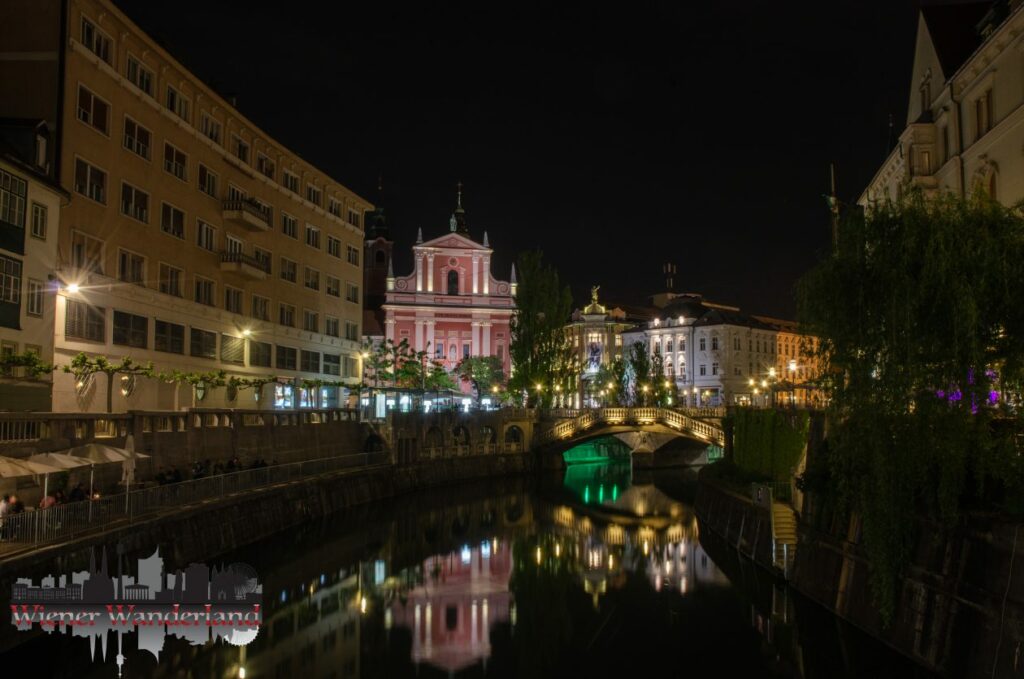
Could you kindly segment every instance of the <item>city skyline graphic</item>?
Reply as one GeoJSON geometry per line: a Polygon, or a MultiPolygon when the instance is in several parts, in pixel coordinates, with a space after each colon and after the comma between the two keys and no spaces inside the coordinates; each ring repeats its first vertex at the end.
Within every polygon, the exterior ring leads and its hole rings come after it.
{"type": "Polygon", "coordinates": [[[55,576],[49,573],[36,585],[31,578],[17,578],[11,589],[12,624],[19,630],[26,631],[37,625],[48,634],[57,631],[90,639],[90,658],[101,661],[107,660],[110,630],[117,632],[117,653],[115,658],[120,676],[124,666],[123,635],[137,633],[139,650],[149,651],[158,662],[168,636],[180,637],[195,646],[222,640],[233,645],[245,645],[255,639],[262,621],[262,587],[253,568],[243,563],[212,567],[201,563],[190,563],[187,567],[167,573],[158,547],[150,557],[137,559],[136,575],[126,573],[123,544],[116,546],[116,575],[109,567],[107,549],[93,550],[88,571],[75,571],[55,576]]]}

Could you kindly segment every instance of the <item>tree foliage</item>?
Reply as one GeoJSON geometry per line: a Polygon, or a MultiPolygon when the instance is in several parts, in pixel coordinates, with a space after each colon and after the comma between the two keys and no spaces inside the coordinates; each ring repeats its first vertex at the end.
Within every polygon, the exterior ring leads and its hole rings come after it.
{"type": "Polygon", "coordinates": [[[501,392],[505,378],[501,359],[494,356],[476,356],[463,359],[457,367],[456,372],[461,380],[472,385],[478,406],[483,395],[492,393],[493,388],[497,387],[501,392]]]}
{"type": "Polygon", "coordinates": [[[528,404],[550,404],[556,389],[566,393],[575,388],[579,375],[579,362],[564,327],[572,312],[572,297],[569,288],[561,284],[556,270],[543,262],[540,251],[523,253],[516,265],[521,275],[516,297],[517,309],[511,320],[510,354],[514,368],[509,384],[512,390],[526,395],[528,404]]]}
{"type": "Polygon", "coordinates": [[[1020,497],[1021,463],[1007,449],[1008,437],[997,436],[993,420],[1019,399],[1024,351],[1024,224],[1017,208],[1006,208],[982,196],[963,201],[949,195],[927,200],[914,191],[900,202],[876,206],[867,215],[852,212],[843,220],[834,252],[799,282],[800,321],[807,331],[822,338],[818,352],[829,385],[832,426],[826,461],[811,476],[820,480],[820,497],[834,500],[838,511],[855,513],[862,521],[863,544],[872,563],[872,592],[884,616],[892,616],[901,570],[906,566],[915,540],[916,518],[929,515],[950,524],[976,503],[1020,497]]]}

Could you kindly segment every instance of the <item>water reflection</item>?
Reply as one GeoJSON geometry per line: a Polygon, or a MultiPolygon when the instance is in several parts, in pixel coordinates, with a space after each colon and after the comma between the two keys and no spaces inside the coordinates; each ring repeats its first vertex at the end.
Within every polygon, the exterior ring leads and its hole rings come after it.
{"type": "MultiPolygon", "coordinates": [[[[830,616],[824,625],[813,613],[797,612],[789,592],[709,536],[702,536],[691,506],[651,483],[639,483],[627,466],[608,464],[604,469],[580,469],[541,491],[527,491],[511,482],[437,490],[343,512],[217,559],[252,563],[264,584],[264,627],[250,646],[190,645],[179,639],[169,639],[158,660],[125,644],[125,676],[311,679],[420,676],[629,676],[644,668],[668,668],[664,676],[713,672],[729,676],[790,676],[881,675],[877,662],[867,673],[850,666],[865,654],[827,650],[850,643],[830,616]],[[816,622],[807,630],[796,625],[800,617],[816,622]]],[[[32,667],[39,676],[74,677],[117,676],[112,657],[92,663],[85,642],[59,634],[30,636],[0,632],[7,667],[32,667]]],[[[900,666],[883,652],[882,667],[900,666]]]]}
{"type": "Polygon", "coordinates": [[[420,584],[392,603],[385,613],[385,627],[401,625],[412,630],[411,660],[415,663],[424,662],[452,673],[491,657],[490,630],[493,623],[509,622],[514,611],[509,587],[513,560],[512,548],[508,542],[492,538],[472,547],[465,545],[460,549],[447,554],[428,557],[419,567],[420,584]]]}

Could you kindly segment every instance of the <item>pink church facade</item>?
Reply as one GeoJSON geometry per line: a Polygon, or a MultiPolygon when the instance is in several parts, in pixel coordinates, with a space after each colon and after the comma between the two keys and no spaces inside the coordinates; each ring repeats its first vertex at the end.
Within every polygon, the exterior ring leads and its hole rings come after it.
{"type": "Polygon", "coordinates": [[[491,271],[492,251],[485,233],[481,244],[470,238],[461,202],[451,220],[451,232],[424,243],[419,237],[413,248],[414,268],[408,275],[396,277],[389,271],[384,311],[384,337],[397,343],[405,339],[417,351],[427,351],[432,358],[442,362],[446,370],[452,370],[465,358],[472,356],[493,356],[500,359],[506,377],[510,374],[511,366],[509,354],[510,321],[515,309],[516,284],[514,266],[509,281],[497,279],[491,271]]]}

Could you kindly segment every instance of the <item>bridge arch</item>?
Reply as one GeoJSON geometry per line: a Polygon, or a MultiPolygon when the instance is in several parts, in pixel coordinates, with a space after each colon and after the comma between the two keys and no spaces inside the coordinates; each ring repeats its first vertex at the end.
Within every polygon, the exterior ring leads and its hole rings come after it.
{"type": "Polygon", "coordinates": [[[452,429],[453,442],[457,445],[462,446],[468,446],[471,442],[471,438],[469,430],[465,425],[460,424],[456,424],[452,429]]]}
{"type": "Polygon", "coordinates": [[[441,430],[438,426],[434,425],[426,430],[424,442],[426,448],[442,448],[444,444],[444,438],[441,430]]]}

